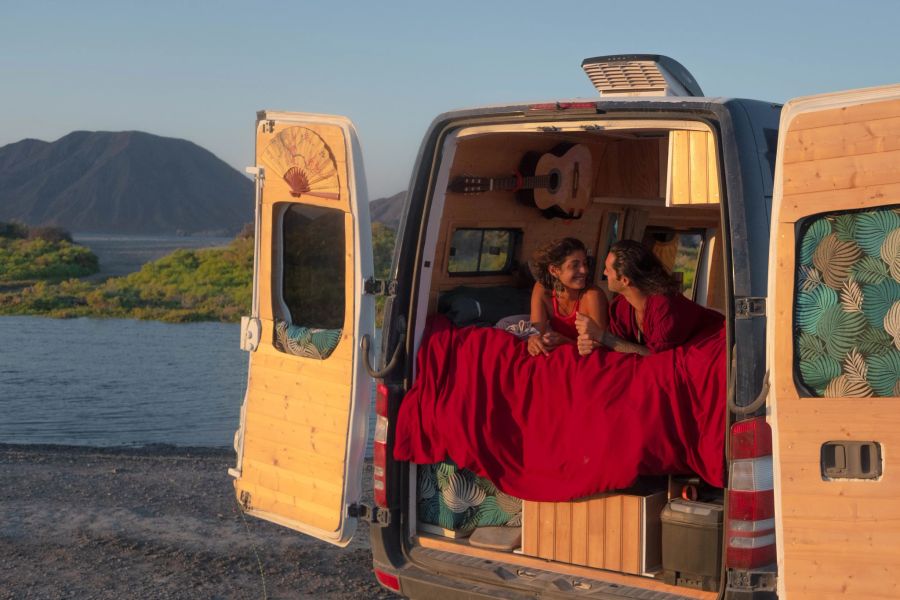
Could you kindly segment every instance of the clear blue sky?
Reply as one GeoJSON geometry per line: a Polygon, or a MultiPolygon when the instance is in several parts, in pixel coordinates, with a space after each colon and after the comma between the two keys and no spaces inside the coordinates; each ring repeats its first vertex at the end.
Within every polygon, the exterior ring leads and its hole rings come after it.
{"type": "Polygon", "coordinates": [[[265,2],[254,8],[251,2],[156,1],[58,2],[0,0],[0,146],[28,137],[52,141],[74,130],[137,130],[192,140],[240,170],[252,162],[254,112],[260,108],[344,114],[355,122],[362,141],[371,198],[405,190],[418,145],[434,115],[447,110],[484,104],[595,96],[595,92],[579,66],[583,57],[636,52],[667,54],[687,66],[708,96],[748,97],[782,102],[794,96],[900,82],[900,3],[887,1],[747,2],[488,2],[265,2]]]}

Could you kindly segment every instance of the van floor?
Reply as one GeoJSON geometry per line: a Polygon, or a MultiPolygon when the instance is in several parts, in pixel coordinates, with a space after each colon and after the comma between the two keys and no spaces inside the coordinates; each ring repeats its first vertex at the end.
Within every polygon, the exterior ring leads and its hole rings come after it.
{"type": "Polygon", "coordinates": [[[579,597],[590,598],[595,594],[599,597],[647,598],[647,590],[654,591],[653,600],[676,600],[691,599],[712,600],[717,597],[718,593],[669,585],[649,577],[641,577],[546,560],[514,553],[501,552],[472,547],[466,540],[454,540],[421,534],[414,539],[410,555],[416,561],[439,561],[444,569],[451,570],[456,566],[466,577],[478,572],[482,575],[481,579],[491,582],[508,584],[518,579],[525,585],[534,585],[543,588],[550,584],[561,591],[580,590],[579,597]]]}

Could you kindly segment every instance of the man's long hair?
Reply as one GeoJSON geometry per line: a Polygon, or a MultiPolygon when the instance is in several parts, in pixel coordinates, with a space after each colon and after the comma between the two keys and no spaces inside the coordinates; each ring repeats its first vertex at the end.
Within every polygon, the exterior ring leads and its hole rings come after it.
{"type": "Polygon", "coordinates": [[[633,286],[646,295],[668,295],[682,292],[682,285],[666,268],[656,256],[647,247],[640,243],[632,240],[622,240],[613,244],[609,251],[614,257],[612,265],[618,277],[627,277],[633,286]]]}

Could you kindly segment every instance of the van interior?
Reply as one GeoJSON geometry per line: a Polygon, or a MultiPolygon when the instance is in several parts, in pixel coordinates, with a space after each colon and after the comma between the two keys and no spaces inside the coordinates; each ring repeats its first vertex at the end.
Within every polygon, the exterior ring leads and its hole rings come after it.
{"type": "MultiPolygon", "coordinates": [[[[591,279],[607,295],[602,266],[611,243],[627,238],[646,244],[683,283],[684,294],[695,302],[724,313],[726,304],[725,268],[722,240],[722,191],[716,135],[709,125],[697,120],[611,120],[469,126],[446,138],[430,208],[418,295],[415,346],[419,347],[427,317],[441,312],[457,325],[516,327],[527,318],[533,280],[527,264],[535,249],[557,238],[574,237],[583,241],[594,264],[591,279]],[[546,188],[574,186],[587,190],[580,201],[549,206],[527,189],[535,157],[556,160],[556,167],[535,170],[546,188]],[[567,161],[579,151],[581,159],[574,173],[565,170],[567,161]]],[[[530,502],[508,497],[471,473],[463,473],[450,462],[438,465],[411,465],[409,534],[415,548],[432,556],[477,558],[661,590],[711,598],[719,586],[723,489],[710,487],[690,472],[638,479],[634,487],[570,502],[530,502]],[[463,500],[454,499],[444,484],[457,476],[482,489],[463,500]],[[478,521],[476,501],[486,498],[495,515],[478,521]],[[695,564],[679,565],[672,551],[676,549],[695,564]]]]}

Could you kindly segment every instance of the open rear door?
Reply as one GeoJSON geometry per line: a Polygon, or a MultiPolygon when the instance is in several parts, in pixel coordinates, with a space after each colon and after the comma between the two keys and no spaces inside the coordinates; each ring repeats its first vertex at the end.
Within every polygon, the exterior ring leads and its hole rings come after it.
{"type": "Polygon", "coordinates": [[[242,324],[243,346],[250,352],[248,385],[236,439],[237,467],[231,471],[238,499],[246,512],[342,546],[350,542],[357,520],[349,516],[351,506],[359,502],[371,387],[358,350],[362,335],[374,333],[374,298],[364,295],[364,280],[372,276],[371,232],[359,144],[352,123],[341,117],[260,111],[256,128],[256,163],[257,191],[256,243],[253,315],[242,324]]]}
{"type": "Polygon", "coordinates": [[[779,598],[900,598],[900,471],[900,459],[900,372],[900,85],[797,99],[787,103],[782,113],[775,186],[769,272],[768,362],[771,378],[769,419],[773,427],[779,598]]]}

